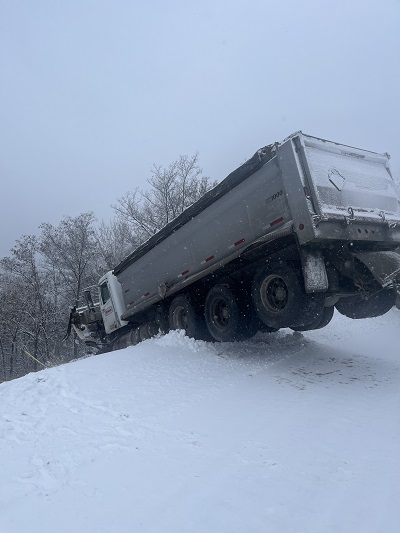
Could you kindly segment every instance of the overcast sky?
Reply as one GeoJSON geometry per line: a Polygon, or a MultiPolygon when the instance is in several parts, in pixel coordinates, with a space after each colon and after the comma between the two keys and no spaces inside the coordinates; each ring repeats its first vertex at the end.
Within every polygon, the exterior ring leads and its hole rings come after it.
{"type": "Polygon", "coordinates": [[[295,0],[230,0],[151,0],[140,2],[132,0],[0,0],[0,230],[0,255],[6,255],[20,235],[35,233],[40,222],[58,223],[62,217],[92,210],[98,218],[108,220],[114,215],[110,205],[135,186],[145,187],[153,163],[167,165],[181,154],[192,154],[198,150],[204,173],[219,181],[260,147],[282,139],[297,130],[374,151],[391,153],[393,173],[400,179],[400,0],[295,0]]]}

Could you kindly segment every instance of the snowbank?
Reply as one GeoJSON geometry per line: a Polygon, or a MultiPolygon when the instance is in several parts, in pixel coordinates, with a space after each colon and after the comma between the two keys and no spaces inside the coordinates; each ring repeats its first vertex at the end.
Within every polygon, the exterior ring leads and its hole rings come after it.
{"type": "Polygon", "coordinates": [[[272,334],[261,334],[246,343],[212,344],[187,339],[179,331],[118,352],[96,356],[34,374],[0,385],[1,419],[0,533],[133,533],[342,532],[397,532],[400,521],[400,411],[400,311],[394,310],[382,318],[354,322],[337,315],[327,329],[301,334],[285,330],[272,334]]]}

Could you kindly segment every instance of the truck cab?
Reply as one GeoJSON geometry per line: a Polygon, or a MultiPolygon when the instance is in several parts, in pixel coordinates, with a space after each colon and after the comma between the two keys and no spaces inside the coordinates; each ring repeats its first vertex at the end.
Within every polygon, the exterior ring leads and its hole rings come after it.
{"type": "Polygon", "coordinates": [[[112,271],[108,271],[99,281],[100,302],[100,310],[102,317],[106,334],[109,334],[128,324],[128,322],[120,318],[124,310],[121,285],[114,275],[112,271]]]}

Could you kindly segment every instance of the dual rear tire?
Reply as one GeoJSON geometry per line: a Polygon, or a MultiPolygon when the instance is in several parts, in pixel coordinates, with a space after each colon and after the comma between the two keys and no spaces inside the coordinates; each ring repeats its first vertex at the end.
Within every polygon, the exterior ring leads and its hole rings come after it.
{"type": "Polygon", "coordinates": [[[289,264],[283,262],[267,264],[258,271],[254,278],[252,289],[252,297],[255,308],[259,317],[266,326],[274,328],[291,327],[305,327],[320,319],[323,313],[325,297],[324,293],[306,293],[300,272],[293,269],[289,264]]]}
{"type": "Polygon", "coordinates": [[[189,337],[201,340],[211,340],[210,334],[208,333],[201,307],[191,298],[185,293],[174,298],[170,305],[168,317],[169,321],[169,329],[174,330],[183,329],[189,337]]]}
{"type": "Polygon", "coordinates": [[[371,296],[363,298],[361,296],[357,296],[341,298],[335,305],[336,309],[342,314],[353,319],[361,319],[381,316],[390,310],[396,303],[396,299],[397,295],[395,289],[383,289],[372,294],[371,296]]]}
{"type": "Polygon", "coordinates": [[[314,321],[309,324],[302,326],[292,326],[291,329],[299,332],[315,330],[324,328],[325,326],[329,324],[333,317],[334,313],[334,305],[329,307],[325,307],[322,312],[321,316],[320,316],[314,321]]]}
{"type": "Polygon", "coordinates": [[[261,324],[253,310],[251,300],[245,291],[235,291],[229,285],[218,284],[211,288],[205,299],[204,306],[200,306],[187,295],[180,295],[174,298],[169,309],[169,329],[183,329],[189,337],[201,340],[213,340],[223,342],[243,340],[252,336],[259,330],[261,324]]]}
{"type": "Polygon", "coordinates": [[[205,302],[205,319],[207,327],[214,340],[222,342],[241,340],[254,336],[260,328],[261,324],[254,311],[251,300],[246,291],[233,288],[227,285],[220,284],[213,287],[207,295],[205,302]]]}
{"type": "Polygon", "coordinates": [[[202,308],[198,306],[186,295],[177,296],[172,302],[169,311],[169,324],[171,329],[184,329],[189,337],[200,339],[211,339],[222,342],[241,340],[252,337],[258,331],[272,332],[284,327],[298,328],[298,331],[325,326],[332,319],[331,310],[326,311],[324,307],[325,294],[320,293],[306,294],[301,275],[285,262],[264,265],[257,273],[254,278],[251,291],[227,284],[217,284],[209,290],[202,308]]]}

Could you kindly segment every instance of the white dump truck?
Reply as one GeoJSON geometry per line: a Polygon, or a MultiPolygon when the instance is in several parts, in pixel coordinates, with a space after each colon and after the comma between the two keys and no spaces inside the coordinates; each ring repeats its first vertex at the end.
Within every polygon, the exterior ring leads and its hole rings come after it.
{"type": "Polygon", "coordinates": [[[331,320],[335,309],[353,320],[383,315],[395,304],[397,285],[400,281],[400,256],[395,250],[400,245],[400,216],[399,201],[389,167],[389,156],[347,146],[297,132],[282,141],[264,147],[174,220],[136,249],[118,265],[99,280],[99,302],[86,290],[86,305],[72,309],[69,328],[73,328],[81,341],[102,351],[121,348],[170,329],[183,329],[192,338],[228,341],[248,338],[258,331],[274,331],[286,327],[300,331],[322,328],[331,320]]]}

